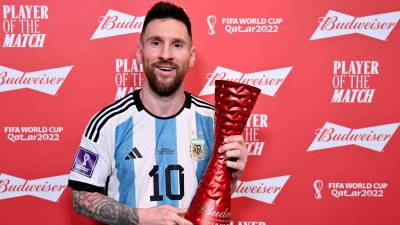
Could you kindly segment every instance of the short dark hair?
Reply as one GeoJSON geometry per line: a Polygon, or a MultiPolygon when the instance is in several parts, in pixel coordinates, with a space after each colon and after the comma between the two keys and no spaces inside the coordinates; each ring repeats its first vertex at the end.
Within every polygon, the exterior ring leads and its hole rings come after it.
{"type": "Polygon", "coordinates": [[[180,21],[180,22],[184,23],[187,29],[190,39],[192,39],[191,27],[191,23],[189,18],[187,14],[185,13],[184,9],[171,3],[167,2],[162,2],[162,1],[157,3],[148,11],[144,21],[141,36],[143,35],[149,22],[150,22],[155,19],[159,19],[170,18],[180,21]]]}

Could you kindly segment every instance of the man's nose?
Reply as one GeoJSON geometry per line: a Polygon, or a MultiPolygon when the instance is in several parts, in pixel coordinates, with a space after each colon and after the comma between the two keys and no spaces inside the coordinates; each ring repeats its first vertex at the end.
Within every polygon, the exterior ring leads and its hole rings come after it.
{"type": "Polygon", "coordinates": [[[172,59],[172,54],[171,49],[169,45],[163,45],[163,46],[160,53],[160,58],[161,58],[166,61],[168,61],[172,59]]]}

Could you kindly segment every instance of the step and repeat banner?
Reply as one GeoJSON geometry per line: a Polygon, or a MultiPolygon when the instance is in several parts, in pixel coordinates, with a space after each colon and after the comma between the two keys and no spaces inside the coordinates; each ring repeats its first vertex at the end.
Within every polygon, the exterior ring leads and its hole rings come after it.
{"type": "MultiPolygon", "coordinates": [[[[400,0],[313,1],[309,0],[189,1],[172,1],[185,8],[192,21],[194,44],[197,48],[196,65],[190,69],[185,82],[186,89],[205,100],[213,102],[215,81],[220,79],[240,82],[259,87],[262,92],[243,134],[249,156],[248,164],[239,184],[232,196],[232,225],[378,225],[400,224],[399,206],[400,194],[400,135],[398,130],[400,122],[399,86],[400,82],[400,0]]],[[[90,118],[104,106],[143,86],[143,66],[138,62],[135,53],[146,12],[156,1],[131,0],[117,1],[85,0],[81,1],[19,0],[1,0],[0,8],[0,224],[9,225],[35,224],[80,225],[98,223],[77,214],[72,210],[71,191],[67,186],[68,175],[83,132],[90,118]]]]}

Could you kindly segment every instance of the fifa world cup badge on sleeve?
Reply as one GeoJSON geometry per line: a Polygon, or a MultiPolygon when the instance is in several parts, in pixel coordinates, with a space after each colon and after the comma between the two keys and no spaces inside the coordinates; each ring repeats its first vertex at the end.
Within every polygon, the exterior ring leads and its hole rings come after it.
{"type": "Polygon", "coordinates": [[[99,155],[96,154],[84,148],[80,147],[77,153],[73,164],[72,171],[74,171],[85,176],[90,178],[97,163],[99,155]]]}

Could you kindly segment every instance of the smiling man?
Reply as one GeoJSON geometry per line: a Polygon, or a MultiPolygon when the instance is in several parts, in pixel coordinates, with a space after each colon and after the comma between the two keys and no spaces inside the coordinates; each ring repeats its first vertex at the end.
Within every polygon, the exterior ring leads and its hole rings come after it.
{"type": "MultiPolygon", "coordinates": [[[[159,2],[150,9],[144,21],[140,42],[137,48],[137,57],[143,64],[146,77],[143,88],[134,92],[106,107],[92,118],[83,136],[71,170],[69,185],[73,190],[73,205],[75,210],[81,214],[108,224],[192,224],[183,217],[194,195],[208,163],[214,143],[213,136],[214,107],[185,91],[183,81],[188,69],[195,63],[195,49],[192,42],[191,26],[190,21],[183,9],[170,3],[159,2]]],[[[245,166],[247,159],[242,135],[226,137],[224,145],[218,150],[226,155],[226,165],[233,169],[232,184],[236,183],[245,166]]]]}

